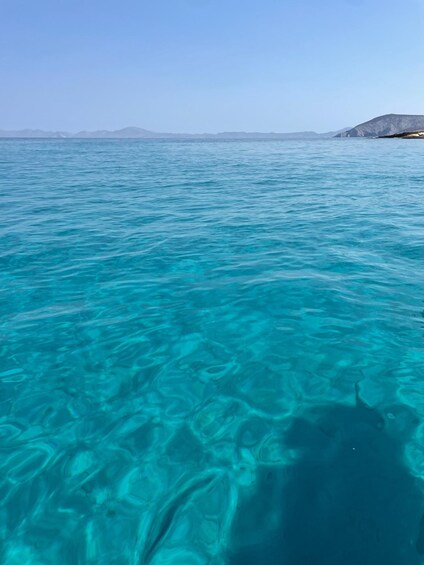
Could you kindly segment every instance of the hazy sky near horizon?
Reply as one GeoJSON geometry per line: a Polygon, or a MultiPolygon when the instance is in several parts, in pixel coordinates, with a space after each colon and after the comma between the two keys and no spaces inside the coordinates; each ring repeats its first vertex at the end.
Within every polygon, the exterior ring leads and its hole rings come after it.
{"type": "Polygon", "coordinates": [[[424,113],[424,0],[60,0],[0,0],[0,129],[36,128],[57,130],[114,129],[134,125],[157,131],[185,132],[248,131],[325,131],[350,126],[384,113],[424,113]]]}

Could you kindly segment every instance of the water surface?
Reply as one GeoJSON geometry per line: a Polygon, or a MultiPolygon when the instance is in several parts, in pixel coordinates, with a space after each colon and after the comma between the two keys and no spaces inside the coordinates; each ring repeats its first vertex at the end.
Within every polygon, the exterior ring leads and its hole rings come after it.
{"type": "Polygon", "coordinates": [[[305,142],[179,142],[44,140],[1,140],[0,153],[0,561],[6,565],[95,564],[272,564],[295,565],[420,564],[424,551],[423,491],[424,255],[424,144],[399,140],[336,140],[305,142]]]}

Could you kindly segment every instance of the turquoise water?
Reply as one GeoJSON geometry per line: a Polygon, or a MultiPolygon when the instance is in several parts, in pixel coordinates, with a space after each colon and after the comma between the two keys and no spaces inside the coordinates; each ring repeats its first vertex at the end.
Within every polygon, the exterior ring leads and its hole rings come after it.
{"type": "Polygon", "coordinates": [[[267,564],[299,565],[422,564],[424,548],[424,427],[423,379],[424,375],[424,143],[399,140],[335,140],[308,142],[188,142],[0,140],[0,562],[5,565],[96,564],[267,564]]]}

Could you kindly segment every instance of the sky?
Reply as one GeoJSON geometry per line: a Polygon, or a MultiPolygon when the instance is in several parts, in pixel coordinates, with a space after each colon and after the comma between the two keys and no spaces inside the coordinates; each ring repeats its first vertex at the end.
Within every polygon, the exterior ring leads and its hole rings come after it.
{"type": "Polygon", "coordinates": [[[132,125],[163,132],[272,131],[330,131],[352,126],[384,113],[424,114],[424,0],[0,0],[0,129],[34,128],[71,131],[120,128],[132,125]]]}

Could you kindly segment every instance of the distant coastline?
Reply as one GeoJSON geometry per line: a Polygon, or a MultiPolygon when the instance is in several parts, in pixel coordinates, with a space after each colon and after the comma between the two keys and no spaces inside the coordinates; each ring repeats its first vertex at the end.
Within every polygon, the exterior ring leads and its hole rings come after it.
{"type": "Polygon", "coordinates": [[[257,132],[223,132],[214,134],[208,133],[193,134],[183,133],[163,133],[150,131],[142,128],[134,127],[128,127],[118,130],[113,130],[81,131],[76,133],[72,133],[63,131],[49,131],[29,129],[19,130],[0,130],[0,138],[27,139],[31,138],[40,139],[143,139],[150,140],[157,139],[170,140],[174,139],[187,140],[258,140],[311,139],[332,138],[342,131],[346,131],[348,128],[334,132],[318,133],[312,131],[285,133],[277,133],[271,132],[267,133],[257,132]]]}
{"type": "Polygon", "coordinates": [[[215,133],[182,133],[156,132],[137,127],[128,127],[116,130],[79,131],[75,133],[64,131],[48,131],[37,129],[9,130],[0,130],[0,138],[19,139],[124,139],[159,140],[305,140],[339,138],[398,138],[411,139],[424,138],[424,115],[386,114],[362,123],[352,128],[347,127],[339,130],[320,133],[312,131],[282,133],[274,132],[240,132],[234,131],[215,133]]]}

